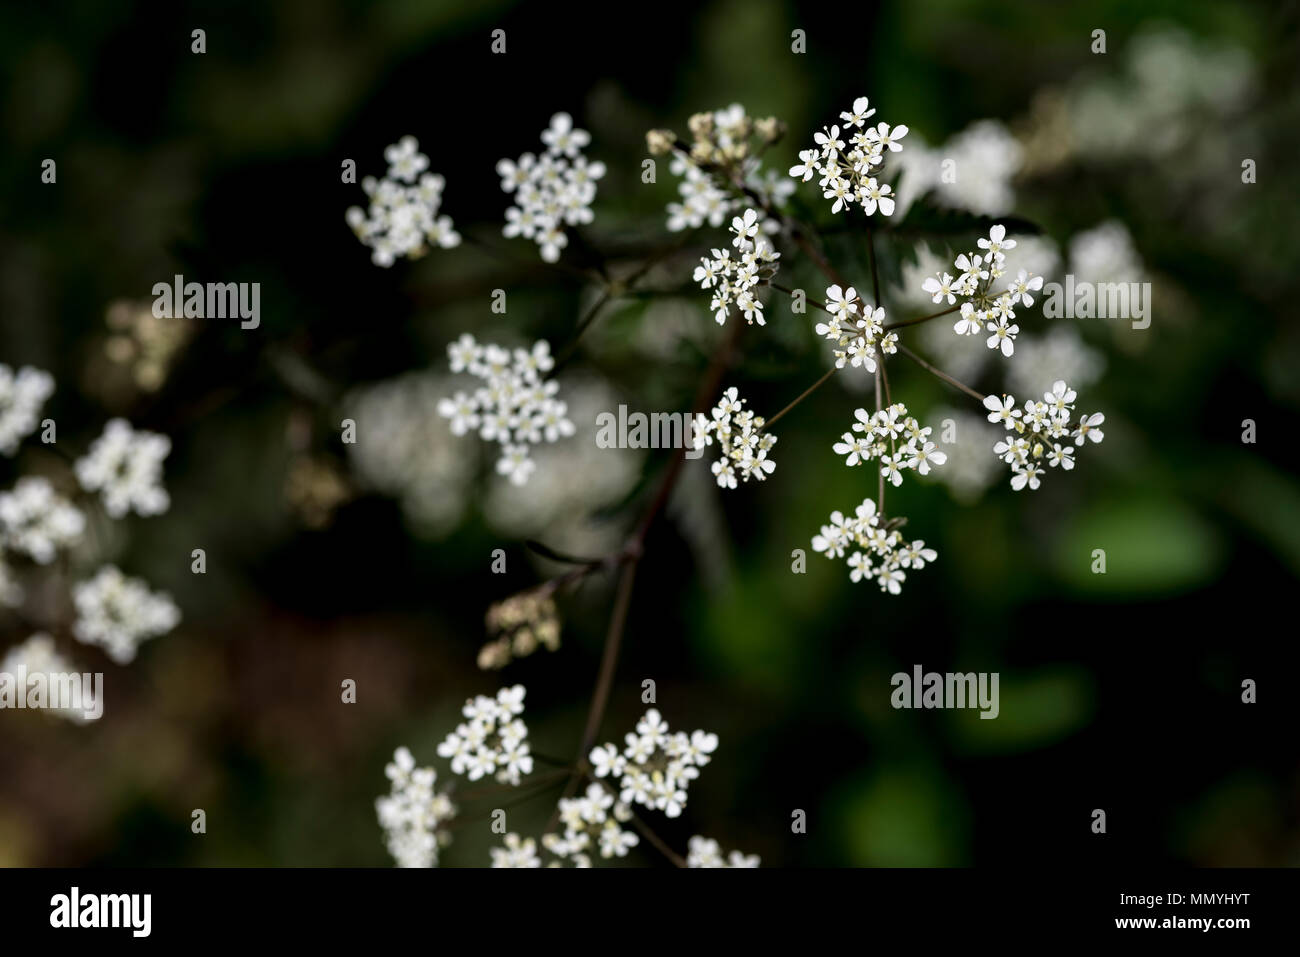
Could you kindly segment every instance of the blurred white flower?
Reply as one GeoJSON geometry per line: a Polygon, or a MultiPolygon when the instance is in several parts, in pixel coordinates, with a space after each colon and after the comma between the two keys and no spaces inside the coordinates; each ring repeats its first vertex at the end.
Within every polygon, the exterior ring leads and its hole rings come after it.
{"type": "Polygon", "coordinates": [[[86,456],[75,462],[75,472],[82,487],[88,491],[100,492],[106,512],[113,518],[122,518],[132,509],[144,517],[166,512],[170,504],[169,496],[162,485],[163,461],[170,452],[171,442],[167,436],[150,432],[134,430],[125,419],[115,418],[108,422],[102,435],[91,444],[86,456]]]}
{"type": "Polygon", "coordinates": [[[83,643],[102,646],[113,662],[125,664],[133,660],[141,643],[164,634],[174,628],[180,620],[180,610],[165,592],[151,592],[142,580],[126,577],[116,566],[106,565],[91,579],[79,583],[73,587],[73,601],[77,614],[72,630],[75,638],[83,643]]]}
{"type": "Polygon", "coordinates": [[[732,851],[728,856],[724,856],[717,841],[697,835],[689,838],[687,862],[688,868],[757,868],[761,862],[758,855],[745,855],[739,851],[732,851]]]}
{"type": "MultiPolygon", "coordinates": [[[[44,675],[49,682],[52,675],[78,674],[80,670],[58,652],[51,637],[44,633],[35,633],[26,641],[9,649],[0,664],[0,674],[16,675],[20,667],[25,668],[27,676],[44,675]]],[[[44,710],[84,725],[96,719],[88,715],[86,711],[94,709],[94,702],[85,699],[81,708],[48,708],[44,710]]],[[[83,685],[83,694],[91,694],[93,690],[83,685]]]]}
{"type": "Polygon", "coordinates": [[[385,179],[365,177],[361,184],[370,201],[368,211],[355,206],[348,209],[345,218],[361,242],[372,249],[372,262],[383,267],[390,267],[400,256],[419,257],[431,246],[450,248],[459,245],[461,239],[449,217],[439,213],[445,181],[441,176],[430,173],[419,174],[429,166],[428,157],[418,151],[417,139],[406,135],[398,143],[386,148],[385,157],[390,165],[385,179]]]}
{"type": "Polygon", "coordinates": [[[0,494],[0,542],[5,548],[28,555],[39,564],[45,565],[53,561],[57,550],[70,546],[79,540],[85,528],[85,518],[82,512],[55,492],[48,480],[38,476],[26,476],[19,479],[11,491],[0,494]]]}
{"type": "Polygon", "coordinates": [[[23,438],[32,433],[38,426],[41,407],[53,392],[55,385],[53,377],[48,373],[25,365],[15,373],[8,365],[0,364],[0,454],[12,456],[23,438]]]}
{"type": "Polygon", "coordinates": [[[1088,346],[1075,326],[1058,323],[1049,328],[1044,335],[1036,337],[1021,337],[1017,344],[1017,361],[1009,365],[1007,371],[1007,385],[1013,393],[1031,393],[1047,388],[1057,380],[1063,379],[1081,388],[1095,383],[1106,366],[1103,353],[1088,346]]]}
{"type": "Polygon", "coordinates": [[[455,441],[448,419],[438,411],[449,388],[449,380],[431,372],[415,372],[354,390],[344,400],[345,411],[357,424],[356,442],[344,446],[363,484],[399,499],[405,518],[420,535],[439,537],[452,529],[464,514],[477,461],[474,451],[455,441]]]}
{"type": "Polygon", "coordinates": [[[416,768],[412,753],[404,745],[395,751],[393,761],[386,766],[385,773],[392,783],[390,793],[376,800],[376,810],[379,822],[385,833],[385,843],[397,866],[407,868],[427,868],[437,865],[439,846],[448,838],[442,826],[456,814],[456,809],[446,794],[435,793],[436,771],[432,767],[416,768]]]}

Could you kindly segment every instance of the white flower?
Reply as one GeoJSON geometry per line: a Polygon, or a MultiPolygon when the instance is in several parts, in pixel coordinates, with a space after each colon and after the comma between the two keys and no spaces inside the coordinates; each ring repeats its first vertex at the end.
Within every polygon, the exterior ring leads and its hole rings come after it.
{"type": "MultiPolygon", "coordinates": [[[[831,513],[831,525],[821,527],[821,533],[812,539],[813,549],[831,559],[842,558],[849,546],[857,546],[847,559],[851,582],[875,581],[882,591],[899,594],[906,575],[903,569],[920,569],[937,558],[937,553],[922,541],[906,542],[896,527],[885,527],[874,500],[867,498],[858,506],[851,520],[838,511],[831,513]]],[[[888,461],[891,457],[886,455],[882,461],[888,461]]]]}
{"type": "Polygon", "coordinates": [[[725,323],[733,308],[741,310],[748,322],[763,325],[762,304],[754,295],[758,287],[771,279],[776,273],[780,256],[759,232],[762,222],[755,209],[748,209],[732,220],[733,244],[737,249],[735,256],[729,249],[712,249],[712,257],[702,257],[700,266],[695,269],[694,279],[704,289],[712,291],[710,306],[719,325],[725,323]]]}
{"type": "Polygon", "coordinates": [[[933,467],[943,465],[948,456],[927,438],[933,429],[923,426],[909,414],[905,404],[896,403],[871,414],[864,408],[856,409],[853,430],[863,434],[857,437],[847,431],[832,448],[836,455],[846,455],[846,464],[852,467],[877,459],[881,462],[880,474],[896,487],[902,484],[902,470],[914,469],[921,475],[929,474],[933,467]]]}
{"type": "Polygon", "coordinates": [[[875,108],[868,109],[869,102],[867,97],[859,97],[855,99],[851,111],[841,112],[840,117],[848,127],[861,128],[864,124],[866,119],[875,114],[875,108]]]}
{"type": "Polygon", "coordinates": [[[389,164],[388,177],[408,183],[414,182],[417,176],[428,167],[428,158],[418,151],[418,142],[414,137],[409,135],[401,138],[398,143],[387,147],[384,155],[389,164]]]}
{"type": "Polygon", "coordinates": [[[590,143],[590,134],[583,130],[574,128],[572,118],[568,113],[560,112],[552,116],[549,128],[541,133],[541,139],[553,156],[577,157],[582,149],[590,143]]]}
{"type": "Polygon", "coordinates": [[[541,861],[536,852],[536,842],[533,838],[522,839],[516,833],[507,833],[504,838],[505,848],[490,848],[491,868],[541,868],[541,861]]]}
{"type": "Polygon", "coordinates": [[[116,566],[108,565],[101,568],[92,579],[78,583],[73,589],[73,600],[77,613],[73,628],[73,636],[83,643],[102,646],[111,659],[120,665],[134,660],[138,646],[143,642],[171,631],[180,621],[180,612],[170,596],[162,592],[151,592],[142,580],[126,577],[116,566]]]}
{"type": "Polygon", "coordinates": [[[764,430],[765,419],[744,408],[746,400],[739,397],[735,386],[725,391],[708,418],[701,416],[697,418],[694,430],[694,446],[699,449],[712,444],[716,437],[720,456],[711,467],[719,487],[733,489],[737,487],[737,476],[745,483],[752,478],[762,482],[777,467],[768,454],[777,441],[777,436],[764,430]]]}
{"type": "Polygon", "coordinates": [[[958,335],[976,335],[983,331],[991,333],[986,340],[987,348],[1000,350],[1007,357],[1012,356],[1020,326],[1011,321],[1015,318],[1014,307],[1022,302],[1027,308],[1035,303],[1032,293],[1042,289],[1043,279],[1021,269],[1017,278],[1008,282],[1005,289],[995,289],[1007,271],[1005,252],[1018,246],[1017,240],[1007,238],[1005,228],[1001,223],[990,227],[989,237],[978,239],[978,246],[984,253],[962,253],[952,263],[959,272],[955,281],[947,271],[925,278],[920,287],[936,304],[945,299],[952,306],[960,296],[960,318],[952,327],[958,335]]]}
{"type": "Polygon", "coordinates": [[[938,305],[946,296],[948,305],[954,304],[955,298],[952,290],[953,278],[948,272],[938,273],[939,278],[931,277],[926,279],[921,288],[927,293],[932,295],[932,301],[938,305]]]}
{"type": "Polygon", "coordinates": [[[1015,324],[1008,324],[1006,317],[999,317],[996,322],[991,321],[987,323],[986,328],[992,333],[987,340],[987,344],[990,349],[1000,348],[1004,356],[1010,357],[1014,350],[1014,340],[1019,331],[1019,326],[1015,324]]]}
{"type": "Polygon", "coordinates": [[[1089,439],[1099,443],[1104,437],[1099,428],[1105,417],[1100,413],[1080,417],[1072,428],[1071,421],[1076,393],[1064,380],[1057,380],[1044,395],[1044,401],[1026,401],[1022,409],[1014,409],[1015,398],[1009,395],[999,398],[989,395],[983,402],[990,411],[989,421],[1002,424],[1009,434],[1006,439],[994,445],[994,454],[1010,467],[1012,472],[1011,486],[1014,490],[1037,489],[1047,466],[1071,471],[1075,466],[1076,448],[1069,445],[1070,437],[1079,448],[1089,439]]]}
{"type": "Polygon", "coordinates": [[[408,868],[426,868],[437,865],[439,846],[447,838],[443,825],[455,815],[456,809],[446,794],[435,793],[436,771],[430,767],[416,769],[414,759],[407,747],[399,747],[395,752],[393,761],[386,766],[385,773],[392,783],[390,794],[376,800],[376,810],[379,822],[385,833],[385,843],[398,866],[408,868]]]}
{"type": "Polygon", "coordinates": [[[1104,423],[1105,417],[1099,412],[1086,417],[1082,417],[1074,433],[1076,445],[1082,446],[1087,439],[1095,443],[1103,440],[1104,434],[1098,427],[1104,423]]]}
{"type": "MultiPolygon", "coordinates": [[[[689,735],[682,732],[672,733],[657,709],[650,709],[636,726],[636,732],[626,735],[626,745],[621,753],[621,764],[613,759],[618,749],[611,743],[597,749],[603,753],[596,773],[601,777],[608,775],[618,778],[619,801],[627,805],[636,804],[662,811],[669,817],[678,817],[686,806],[688,788],[717,746],[717,736],[700,730],[689,735]]],[[[592,752],[592,762],[596,764],[596,752],[592,752]]]]}
{"type": "Polygon", "coordinates": [[[345,218],[361,242],[372,249],[372,261],[377,265],[388,268],[401,256],[415,258],[424,254],[429,246],[449,248],[459,245],[460,239],[450,218],[439,214],[444,183],[442,176],[423,172],[429,165],[428,157],[418,151],[418,144],[414,137],[405,136],[397,143],[386,148],[385,157],[390,164],[385,178],[377,181],[372,177],[363,178],[361,186],[369,198],[368,211],[356,206],[347,209],[345,218]]]}
{"type": "Polygon", "coordinates": [[[55,493],[47,479],[37,476],[21,477],[10,492],[0,493],[0,542],[5,548],[28,555],[39,564],[46,565],[54,560],[57,549],[69,547],[79,539],[85,529],[85,518],[80,510],[55,493]]]}
{"type": "Polygon", "coordinates": [[[756,855],[745,855],[738,851],[733,851],[725,858],[717,841],[696,835],[690,838],[688,844],[687,867],[692,868],[758,868],[761,859],[756,855]]]}
{"type": "Polygon", "coordinates": [[[498,443],[503,447],[495,470],[516,486],[525,485],[536,468],[528,446],[553,441],[575,434],[575,426],[567,417],[567,405],[557,398],[559,384],[543,377],[555,366],[548,342],[537,341],[530,349],[516,349],[512,352],[494,344],[480,345],[468,334],[463,334],[447,348],[453,372],[465,372],[480,378],[484,384],[472,393],[458,392],[437,402],[437,414],[450,420],[451,433],[459,436],[476,429],[481,439],[498,443]]]}
{"type": "Polygon", "coordinates": [[[437,749],[438,756],[451,759],[452,773],[466,775],[471,782],[493,773],[500,783],[519,785],[521,776],[532,772],[534,763],[527,740],[529,730],[518,715],[522,714],[525,690],[522,685],[500,689],[495,699],[480,695],[467,701],[462,711],[467,720],[446,736],[437,749]]]}
{"type": "Polygon", "coordinates": [[[8,365],[0,364],[0,454],[12,456],[23,438],[32,433],[38,426],[41,407],[53,392],[55,385],[53,377],[49,373],[27,366],[21,368],[15,373],[8,365]]]}
{"type": "MultiPolygon", "coordinates": [[[[693,142],[689,150],[676,150],[670,162],[670,173],[684,179],[677,185],[681,201],[668,203],[668,228],[672,231],[722,226],[743,209],[746,203],[755,202],[764,209],[777,209],[795,189],[794,184],[779,177],[774,170],[764,169],[757,154],[772,141],[772,133],[778,128],[774,119],[759,120],[749,116],[741,104],[733,104],[728,108],[698,115],[691,120],[693,142]],[[737,183],[744,187],[744,194],[735,189],[737,183]]],[[[759,228],[770,235],[779,229],[779,221],[758,212],[759,228]]],[[[662,145],[665,141],[655,131],[651,135],[662,145]]],[[[670,136],[666,141],[670,149],[674,139],[670,136]]]]}
{"type": "Polygon", "coordinates": [[[515,161],[504,159],[497,164],[497,171],[502,177],[502,191],[512,195],[516,204],[507,208],[503,233],[507,238],[521,236],[536,242],[543,261],[556,262],[569,241],[565,227],[592,222],[594,215],[590,207],[597,193],[597,181],[606,174],[604,163],[589,161],[581,152],[590,142],[590,133],[574,127],[570,114],[561,112],[553,115],[548,128],[540,137],[547,149],[540,158],[526,152],[515,161]]]}
{"type": "Polygon", "coordinates": [[[591,866],[587,852],[595,848],[602,858],[625,857],[629,849],[640,844],[638,835],[620,826],[631,818],[630,810],[624,802],[615,800],[602,785],[592,783],[583,795],[571,799],[565,798],[558,802],[559,820],[564,826],[563,834],[545,834],[542,839],[542,846],[559,859],[552,867],[567,859],[580,867],[591,866]]]}
{"type": "Polygon", "coordinates": [[[837,124],[814,134],[815,149],[799,153],[801,162],[789,169],[789,175],[805,183],[818,173],[824,198],[833,200],[832,213],[837,213],[856,202],[860,203],[866,216],[878,211],[885,216],[893,215],[895,204],[891,186],[877,181],[885,152],[896,153],[903,148],[899,142],[908,132],[906,125],[892,128],[883,121],[873,128],[865,120],[876,112],[869,108],[866,96],[854,100],[853,109],[839,114],[846,125],[843,133],[837,124]]]}
{"type": "MultiPolygon", "coordinates": [[[[0,664],[0,675],[16,676],[20,667],[25,669],[29,680],[36,675],[44,675],[47,685],[58,676],[78,673],[78,668],[58,652],[51,637],[44,633],[37,633],[30,636],[28,640],[9,649],[0,664]]],[[[45,709],[81,725],[97,719],[87,711],[94,711],[97,705],[102,714],[102,702],[95,701],[93,688],[83,684],[82,692],[83,698],[81,708],[63,707],[45,709]]],[[[0,685],[4,684],[8,679],[0,678],[0,685]]],[[[21,686],[17,689],[19,694],[25,693],[21,686]]]]}
{"type": "Polygon", "coordinates": [[[167,436],[145,431],[135,431],[125,419],[115,418],[108,422],[102,435],[92,443],[86,456],[76,462],[74,470],[82,487],[88,491],[100,492],[106,512],[113,518],[122,518],[133,509],[142,516],[158,515],[168,510],[170,499],[162,484],[162,462],[170,452],[171,442],[167,436]]]}

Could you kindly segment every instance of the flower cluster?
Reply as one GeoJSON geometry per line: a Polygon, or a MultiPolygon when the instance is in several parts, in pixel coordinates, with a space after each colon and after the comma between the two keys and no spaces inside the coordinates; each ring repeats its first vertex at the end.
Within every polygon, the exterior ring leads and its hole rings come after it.
{"type": "Polygon", "coordinates": [[[406,135],[396,144],[386,147],[385,158],[389,164],[386,176],[378,181],[373,177],[365,177],[361,184],[370,201],[368,212],[356,206],[347,209],[346,220],[363,244],[372,248],[372,260],[377,266],[390,267],[401,256],[416,258],[424,254],[429,246],[448,248],[458,246],[462,238],[455,232],[451,218],[439,213],[445,181],[441,176],[426,172],[429,157],[419,152],[417,139],[406,135]]]}
{"type": "Polygon", "coordinates": [[[0,364],[0,455],[13,456],[21,440],[36,429],[41,407],[53,392],[55,383],[52,376],[48,372],[25,366],[16,372],[8,365],[0,364]]]}
{"type": "Polygon", "coordinates": [[[712,258],[703,257],[692,278],[704,289],[714,291],[710,309],[714,311],[717,324],[724,324],[733,308],[740,310],[749,324],[765,325],[761,303],[754,294],[755,288],[775,275],[780,254],[775,252],[765,237],[760,235],[761,225],[756,209],[747,209],[744,214],[733,218],[731,229],[736,235],[732,242],[738,251],[735,259],[728,249],[712,249],[712,258]]]}
{"type": "Polygon", "coordinates": [[[822,526],[820,534],[812,539],[812,548],[832,559],[843,557],[847,550],[857,547],[847,558],[851,581],[874,580],[883,591],[898,595],[906,576],[905,570],[922,568],[938,556],[920,540],[907,543],[892,522],[882,522],[874,501],[868,498],[859,505],[851,519],[836,511],[831,513],[829,525],[822,526]]]}
{"type": "Polygon", "coordinates": [[[533,762],[528,741],[528,728],[518,716],[523,713],[525,688],[521,685],[499,690],[495,699],[480,695],[467,701],[461,712],[467,721],[459,724],[454,732],[448,734],[437,750],[439,757],[450,758],[453,773],[466,775],[472,782],[492,773],[500,783],[518,785],[521,775],[532,773],[533,762]]]}
{"type": "Polygon", "coordinates": [[[868,373],[876,372],[877,353],[892,354],[897,352],[898,336],[896,332],[885,332],[883,327],[885,312],[883,308],[863,304],[854,286],[844,290],[837,284],[827,287],[825,309],[829,317],[815,326],[816,333],[832,342],[837,369],[846,366],[861,367],[868,373]]]}
{"type": "Polygon", "coordinates": [[[19,479],[11,491],[0,494],[0,545],[7,549],[27,555],[39,565],[48,565],[53,561],[58,549],[71,546],[81,537],[86,525],[85,516],[78,508],[59,495],[48,480],[39,476],[24,476],[19,479]]]}
{"type": "Polygon", "coordinates": [[[564,827],[563,835],[547,834],[542,837],[543,847],[558,858],[571,860],[578,867],[591,867],[590,851],[596,850],[602,858],[624,857],[630,848],[637,846],[639,840],[638,835],[620,826],[631,819],[631,812],[625,800],[617,800],[609,790],[600,784],[592,783],[584,795],[571,799],[561,799],[558,804],[559,818],[564,827]]]}
{"type": "Polygon", "coordinates": [[[1072,469],[1075,464],[1075,447],[1081,447],[1088,441],[1101,442],[1105,436],[1100,427],[1104,422],[1104,414],[1080,415],[1076,424],[1070,425],[1077,393],[1059,379],[1041,401],[1026,400],[1022,409],[1016,408],[1014,396],[986,396],[984,406],[989,410],[988,421],[1003,425],[1007,431],[1016,433],[995,444],[994,451],[1012,470],[1011,486],[1014,490],[1037,489],[1046,467],[1072,469]]]}
{"type": "Polygon", "coordinates": [[[933,466],[943,465],[947,457],[929,438],[933,428],[922,426],[908,411],[904,403],[897,403],[869,414],[864,408],[856,408],[853,429],[859,436],[847,431],[833,447],[835,454],[846,456],[846,464],[850,467],[876,460],[880,461],[880,473],[896,487],[902,484],[902,470],[915,469],[920,475],[927,475],[933,466]]]}
{"type": "MultiPolygon", "coordinates": [[[[11,676],[16,675],[21,667],[25,669],[29,680],[36,675],[45,676],[46,686],[50,686],[59,676],[77,672],[77,668],[56,650],[53,640],[47,633],[35,633],[24,642],[9,649],[0,663],[0,686],[15,680],[11,676]]],[[[44,709],[79,724],[85,724],[98,719],[87,712],[93,712],[97,704],[102,706],[102,702],[96,702],[92,688],[83,687],[84,707],[48,707],[44,709]]],[[[21,694],[26,689],[16,685],[15,689],[21,694]]]]}
{"type": "Polygon", "coordinates": [[[695,450],[701,450],[716,439],[721,456],[711,467],[719,486],[733,489],[737,487],[737,473],[743,482],[752,478],[762,482],[775,468],[775,462],[768,457],[768,453],[778,440],[774,434],[764,431],[765,419],[744,408],[746,400],[738,398],[738,389],[731,387],[725,391],[709,417],[699,413],[695,418],[693,441],[695,450]]]}
{"type": "Polygon", "coordinates": [[[1020,330],[1016,323],[1014,307],[1022,302],[1027,308],[1034,304],[1033,294],[1042,288],[1043,278],[1021,269],[1016,279],[1009,281],[1005,289],[996,292],[992,289],[1007,272],[1005,251],[1016,247],[1016,240],[1006,238],[1005,226],[997,224],[990,228],[989,237],[977,240],[982,253],[973,252],[960,254],[953,263],[958,275],[943,272],[926,279],[922,287],[936,305],[945,301],[950,307],[961,296],[960,318],[952,328],[960,335],[977,335],[983,332],[991,333],[985,342],[989,349],[1000,349],[1003,355],[1009,357],[1013,354],[1015,338],[1020,330]]]}
{"type": "Polygon", "coordinates": [[[165,592],[151,592],[143,580],[126,577],[116,566],[106,565],[99,570],[93,578],[77,584],[73,590],[73,600],[77,613],[73,628],[73,636],[83,643],[102,646],[113,661],[125,665],[134,659],[138,647],[143,641],[162,635],[174,628],[180,619],[179,609],[165,592]]]}
{"type": "Polygon", "coordinates": [[[490,848],[491,868],[537,868],[541,866],[541,861],[537,854],[537,842],[532,838],[521,839],[517,833],[507,833],[504,838],[504,848],[490,848]]]}
{"type": "Polygon", "coordinates": [[[687,862],[688,868],[757,868],[760,863],[759,855],[745,855],[739,851],[731,851],[729,855],[724,856],[717,841],[696,835],[689,838],[687,862]]]}
{"type": "Polygon", "coordinates": [[[854,102],[852,109],[841,113],[844,129],[835,124],[814,135],[815,148],[799,152],[800,163],[788,170],[790,175],[805,183],[818,174],[824,198],[834,200],[831,212],[836,213],[857,202],[868,216],[879,210],[885,217],[893,214],[895,206],[891,186],[878,182],[885,151],[898,152],[903,148],[899,142],[909,131],[903,124],[892,128],[882,121],[873,127],[866,122],[876,111],[868,108],[868,98],[859,96],[854,102]]]}
{"type": "Polygon", "coordinates": [[[498,345],[477,343],[467,332],[448,346],[451,372],[466,372],[483,380],[484,385],[471,394],[462,392],[439,402],[438,413],[449,419],[452,433],[461,436],[473,429],[485,440],[498,442],[503,448],[496,470],[516,485],[525,484],[535,467],[528,445],[572,435],[576,428],[566,416],[567,405],[557,398],[559,383],[543,377],[555,365],[547,341],[537,341],[531,350],[517,349],[512,352],[498,345]]]}
{"type": "MultiPolygon", "coordinates": [[[[668,204],[668,228],[672,231],[700,228],[707,222],[712,227],[719,227],[748,201],[737,194],[737,184],[760,198],[765,208],[772,208],[783,203],[795,189],[794,184],[778,176],[775,170],[763,171],[759,158],[762,150],[779,140],[784,133],[784,125],[773,117],[758,119],[749,116],[741,104],[733,104],[725,109],[695,114],[689,121],[692,140],[688,150],[680,148],[675,134],[666,130],[650,130],[647,135],[647,145],[652,154],[661,155],[677,149],[670,164],[670,172],[685,179],[677,186],[683,201],[668,204]]],[[[775,218],[765,218],[759,213],[763,229],[769,233],[777,231],[779,224],[775,218]]]]}
{"type": "Polygon", "coordinates": [[[157,515],[166,511],[171,503],[168,494],[162,485],[162,462],[170,452],[171,444],[169,437],[155,433],[134,430],[126,420],[117,417],[108,422],[102,435],[91,444],[86,456],[76,462],[75,472],[82,487],[88,491],[101,493],[106,512],[113,518],[123,518],[132,508],[141,516],[157,515]]]}
{"type": "Polygon", "coordinates": [[[524,657],[533,653],[541,645],[553,652],[559,648],[560,622],[556,605],[550,595],[532,589],[490,606],[486,615],[487,630],[495,637],[481,648],[478,657],[478,666],[484,670],[501,668],[517,657],[524,657]]]}
{"type": "Polygon", "coordinates": [[[625,746],[621,753],[612,742],[593,749],[589,757],[595,776],[602,778],[608,776],[619,779],[619,801],[662,811],[669,817],[679,817],[686,803],[689,782],[699,776],[699,769],[708,764],[718,743],[717,735],[698,730],[689,735],[684,732],[671,733],[657,709],[651,708],[636,725],[636,731],[625,736],[625,746]]]}
{"type": "Polygon", "coordinates": [[[496,166],[504,193],[513,193],[517,205],[507,208],[503,234],[507,237],[523,236],[536,242],[545,261],[556,262],[568,241],[564,226],[592,222],[591,204],[597,193],[597,181],[605,175],[605,165],[600,162],[589,162],[581,150],[591,141],[588,131],[575,128],[570,114],[562,112],[553,115],[548,129],[542,132],[541,138],[546,150],[540,157],[526,152],[515,161],[503,158],[496,166]]]}
{"type": "Polygon", "coordinates": [[[456,809],[447,795],[435,792],[436,772],[432,767],[416,768],[413,756],[405,746],[395,750],[393,761],[386,766],[385,773],[392,783],[390,794],[376,799],[376,810],[379,822],[384,831],[386,847],[400,868],[427,868],[437,865],[439,848],[450,839],[443,825],[456,814],[456,809]]]}

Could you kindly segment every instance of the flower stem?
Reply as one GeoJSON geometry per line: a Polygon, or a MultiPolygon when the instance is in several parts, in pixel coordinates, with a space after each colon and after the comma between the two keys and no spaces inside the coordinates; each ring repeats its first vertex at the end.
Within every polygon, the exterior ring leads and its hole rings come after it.
{"type": "Polygon", "coordinates": [[[839,367],[833,366],[794,400],[765,422],[764,429],[768,429],[831,378],[839,367]]]}

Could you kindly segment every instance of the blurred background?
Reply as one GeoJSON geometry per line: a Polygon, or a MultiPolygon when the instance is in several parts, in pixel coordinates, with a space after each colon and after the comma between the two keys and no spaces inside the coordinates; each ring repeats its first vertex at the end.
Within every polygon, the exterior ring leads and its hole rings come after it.
{"type": "MultiPolygon", "coordinates": [[[[374,806],[397,745],[453,780],[435,750],[467,697],[522,682],[534,749],[568,758],[580,738],[613,595],[600,576],[560,598],[561,644],[486,673],[476,667],[488,606],[563,570],[522,548],[525,538],[586,555],[622,541],[666,461],[665,453],[597,450],[594,414],[618,408],[686,411],[721,335],[689,273],[724,231],[703,228],[604,313],[560,376],[579,434],[548,450],[524,490],[503,485],[478,439],[453,437],[434,407],[465,381],[448,372],[445,347],[463,332],[511,345],[546,337],[558,352],[598,290],[540,262],[534,244],[500,237],[505,207],[495,162],[535,150],[552,113],[567,110],[593,137],[586,155],[607,165],[583,240],[561,262],[603,261],[616,276],[685,237],[667,228],[679,181],[661,160],[656,184],[641,182],[645,132],[736,103],[790,127],[763,160],[781,175],[819,128],[866,94],[883,121],[907,124],[899,213],[877,238],[890,317],[928,313],[922,275],[975,243],[970,214],[1014,215],[1024,260],[1048,275],[1151,282],[1152,325],[1021,315],[1022,339],[1009,362],[937,322],[904,332],[902,341],[981,390],[1034,394],[1063,376],[1080,390],[1080,411],[1104,411],[1106,440],[1035,493],[1012,494],[973,402],[902,360],[890,363],[892,392],[930,425],[952,417],[959,435],[946,470],[889,492],[889,503],[940,556],[895,598],[848,580],[846,567],[809,551],[831,509],[851,510],[875,485],[829,451],[870,391],[842,374],[779,423],[773,480],[721,494],[702,460],[691,463],[638,573],[626,641],[600,740],[620,740],[642,712],[641,681],[657,682],[658,706],[673,729],[716,731],[721,744],[677,821],[652,818],[675,849],[701,833],[777,866],[1063,864],[1295,865],[1300,862],[1300,799],[1293,594],[1300,563],[1300,492],[1290,454],[1300,390],[1300,328],[1295,319],[1300,202],[1289,175],[1300,141],[1296,4],[925,2],[816,7],[734,0],[580,12],[535,3],[282,2],[8,6],[0,34],[0,362],[51,371],[60,446],[78,455],[114,414],[171,437],[166,516],[125,521],[101,545],[122,568],[174,596],[184,620],[125,668],[58,633],[58,651],[106,677],[106,716],[88,727],[42,713],[0,713],[0,863],[7,865],[388,865],[374,806]],[[446,182],[442,209],[473,242],[380,270],[343,221],[362,189],[339,180],[342,161],[382,176],[384,147],[411,133],[446,182]],[[178,273],[194,281],[261,282],[261,324],[151,321],[151,286],[178,273]],[[1001,713],[892,710],[889,677],[918,663],[927,670],[1000,672],[1001,713]],[[956,158],[959,183],[925,191],[941,159],[956,158]],[[341,418],[358,420],[359,443],[340,443],[341,418]],[[190,574],[191,549],[207,550],[207,574],[190,574]],[[794,548],[809,550],[807,574],[791,573],[794,548]],[[57,184],[40,183],[43,159],[57,159],[57,184]],[[490,312],[495,288],[508,290],[508,314],[490,312]],[[1107,811],[1107,835],[1089,831],[1094,808],[1107,811]],[[1258,682],[1258,704],[1240,702],[1244,679],[1258,682]],[[792,810],[807,811],[807,834],[791,834],[792,810]],[[207,811],[207,834],[190,833],[194,808],[207,811]],[[358,683],[356,704],[339,701],[345,677],[358,683]],[[506,56],[488,50],[496,28],[506,30],[506,56]],[[807,54],[790,52],[794,29],[806,30],[807,54]],[[195,28],[206,30],[207,53],[190,52],[195,28]],[[495,548],[506,550],[507,573],[490,572],[495,548]]],[[[769,416],[815,380],[827,362],[809,321],[774,297],[767,326],[745,328],[729,383],[769,416]]],[[[808,185],[789,200],[798,216],[827,228],[826,255],[862,289],[870,287],[864,247],[808,185]]],[[[492,801],[465,801],[443,865],[486,865],[492,801]]],[[[539,837],[560,785],[509,809],[510,830],[539,837]]],[[[3,485],[59,465],[31,441],[3,467],[3,485]]],[[[793,247],[779,281],[815,291],[826,284],[793,247]]],[[[0,653],[30,636],[24,609],[0,610],[0,653]]],[[[664,865],[644,846],[627,863],[664,865]]]]}

